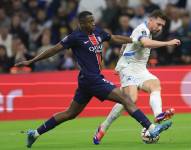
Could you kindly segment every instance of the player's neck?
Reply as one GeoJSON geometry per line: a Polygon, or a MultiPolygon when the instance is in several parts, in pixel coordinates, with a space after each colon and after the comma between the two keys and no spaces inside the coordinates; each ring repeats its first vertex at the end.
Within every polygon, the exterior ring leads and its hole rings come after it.
{"type": "Polygon", "coordinates": [[[84,28],[80,27],[80,30],[86,34],[88,35],[92,34],[92,31],[89,31],[84,28]]]}

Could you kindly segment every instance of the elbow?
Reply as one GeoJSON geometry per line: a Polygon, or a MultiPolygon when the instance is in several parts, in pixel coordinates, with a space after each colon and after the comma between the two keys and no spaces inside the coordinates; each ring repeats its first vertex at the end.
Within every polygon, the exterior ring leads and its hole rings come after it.
{"type": "Polygon", "coordinates": [[[149,43],[145,42],[141,42],[142,46],[145,48],[151,48],[149,43]]]}

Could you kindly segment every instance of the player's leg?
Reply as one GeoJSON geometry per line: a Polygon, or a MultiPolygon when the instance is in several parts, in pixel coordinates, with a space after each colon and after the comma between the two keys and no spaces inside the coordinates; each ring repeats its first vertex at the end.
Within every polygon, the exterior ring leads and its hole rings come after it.
{"type": "Polygon", "coordinates": [[[155,118],[155,122],[159,122],[163,120],[167,120],[167,119],[171,118],[174,113],[174,110],[172,109],[167,110],[164,112],[162,112],[162,105],[161,90],[160,81],[157,79],[151,79],[146,81],[145,81],[142,86],[142,89],[147,92],[150,93],[150,105],[154,114],[155,118]]]}
{"type": "Polygon", "coordinates": [[[43,124],[40,126],[35,130],[29,130],[27,133],[27,146],[29,149],[36,140],[39,136],[49,131],[57,126],[62,123],[69,120],[73,119],[81,113],[88,103],[92,96],[87,93],[84,93],[84,91],[79,89],[77,89],[76,92],[74,99],[71,103],[69,107],[66,111],[60,112],[54,115],[50,118],[43,124]]]}
{"type": "MultiPolygon", "coordinates": [[[[107,117],[101,125],[102,130],[105,132],[106,132],[112,123],[120,116],[123,111],[125,111],[123,105],[118,103],[114,105],[114,106],[107,117]]],[[[121,88],[121,89],[123,93],[123,94],[128,95],[129,95],[129,96],[134,103],[136,102],[138,93],[137,86],[135,85],[131,85],[126,87],[121,88]]]]}
{"type": "Polygon", "coordinates": [[[114,88],[116,89],[112,89],[114,90],[109,94],[107,99],[115,102],[120,103],[123,105],[126,111],[140,123],[141,123],[141,125],[148,129],[151,124],[151,123],[147,117],[139,110],[131,99],[128,95],[124,95],[120,90],[119,88],[114,88]]]}
{"type": "MultiPolygon", "coordinates": [[[[103,122],[103,123],[100,124],[94,136],[96,137],[97,141],[99,141],[100,142],[104,136],[106,132],[114,121],[121,115],[121,113],[125,111],[124,106],[122,104],[116,103],[113,107],[109,114],[103,122]]],[[[121,89],[123,93],[123,94],[128,95],[129,95],[131,99],[132,99],[134,103],[136,102],[138,93],[137,88],[137,86],[135,85],[131,85],[126,87],[121,88],[121,89]]]]}
{"type": "Polygon", "coordinates": [[[150,105],[154,114],[155,117],[161,113],[162,113],[162,103],[161,96],[160,92],[161,94],[161,90],[160,81],[157,79],[149,79],[151,80],[146,80],[143,84],[141,88],[143,90],[149,93],[150,93],[150,105]]]}
{"type": "MultiPolygon", "coordinates": [[[[118,72],[119,74],[121,86],[122,93],[129,96],[133,102],[135,102],[137,98],[137,82],[135,75],[133,75],[129,69],[128,68],[130,67],[123,69],[118,72]]],[[[104,122],[101,124],[100,129],[102,128],[104,132],[107,130],[114,120],[116,120],[121,114],[124,109],[123,105],[118,103],[112,108],[112,110],[111,111],[104,122]]]]}
{"type": "Polygon", "coordinates": [[[149,119],[146,117],[142,111],[138,109],[130,98],[129,96],[122,94],[119,88],[114,88],[110,94],[109,93],[108,99],[115,102],[123,104],[124,107],[127,112],[145,128],[148,129],[149,132],[152,137],[156,137],[157,136],[163,131],[167,129],[171,126],[172,122],[167,122],[160,125],[155,126],[155,125],[151,123],[149,119]]]}
{"type": "MultiPolygon", "coordinates": [[[[131,99],[128,95],[123,94],[120,88],[116,88],[112,83],[103,78],[98,79],[95,82],[94,86],[90,87],[91,92],[96,94],[93,96],[95,96],[101,100],[107,99],[108,100],[118,103],[122,104],[127,112],[134,118],[145,128],[149,130],[150,134],[154,137],[158,136],[163,130],[168,128],[171,124],[171,122],[164,124],[159,127],[156,128],[154,124],[152,124],[142,111],[137,108],[131,99]]],[[[93,140],[94,142],[94,144],[99,144],[99,139],[98,141],[97,136],[94,136],[93,140]]]]}
{"type": "Polygon", "coordinates": [[[29,130],[27,133],[28,137],[27,142],[27,147],[30,148],[37,138],[41,135],[49,131],[54,128],[58,125],[62,123],[63,122],[73,119],[85,108],[86,104],[80,104],[73,100],[70,106],[66,111],[60,112],[56,114],[50,118],[43,124],[40,126],[35,130],[29,130]]]}

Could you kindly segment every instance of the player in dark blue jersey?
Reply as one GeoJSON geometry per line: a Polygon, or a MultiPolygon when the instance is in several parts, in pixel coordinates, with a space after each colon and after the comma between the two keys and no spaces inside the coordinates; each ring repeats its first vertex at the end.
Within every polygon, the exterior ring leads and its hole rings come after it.
{"type": "MultiPolygon", "coordinates": [[[[35,141],[39,136],[52,129],[58,125],[66,121],[73,119],[82,112],[90,100],[94,96],[98,98],[98,99],[102,101],[106,99],[115,102],[123,104],[127,112],[134,118],[144,127],[146,128],[152,137],[156,137],[164,130],[165,130],[171,126],[171,122],[166,122],[163,124],[156,126],[150,122],[148,118],[137,108],[131,100],[128,95],[123,95],[120,89],[104,78],[104,76],[100,74],[100,67],[102,47],[102,43],[105,41],[112,41],[116,43],[121,44],[131,43],[132,41],[129,37],[117,35],[111,35],[107,33],[101,29],[95,26],[94,19],[92,13],[87,11],[85,11],[80,13],[78,17],[79,23],[79,28],[74,31],[69,35],[62,40],[52,48],[45,51],[30,60],[17,63],[16,66],[23,65],[29,65],[38,61],[52,56],[57,53],[63,49],[67,49],[71,48],[76,59],[80,67],[80,72],[78,78],[78,87],[76,91],[75,95],[71,104],[67,110],[56,114],[49,119],[35,130],[29,130],[27,133],[28,140],[27,141],[27,147],[30,148],[35,141]]],[[[96,143],[97,139],[96,138],[94,142],[96,143]]]]}

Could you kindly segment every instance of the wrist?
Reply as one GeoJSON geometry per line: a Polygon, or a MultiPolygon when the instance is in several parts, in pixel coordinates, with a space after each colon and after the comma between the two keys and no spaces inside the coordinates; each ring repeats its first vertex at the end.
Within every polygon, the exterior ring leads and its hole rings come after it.
{"type": "Polygon", "coordinates": [[[165,42],[165,46],[170,46],[169,42],[167,42],[169,41],[165,42]]]}

